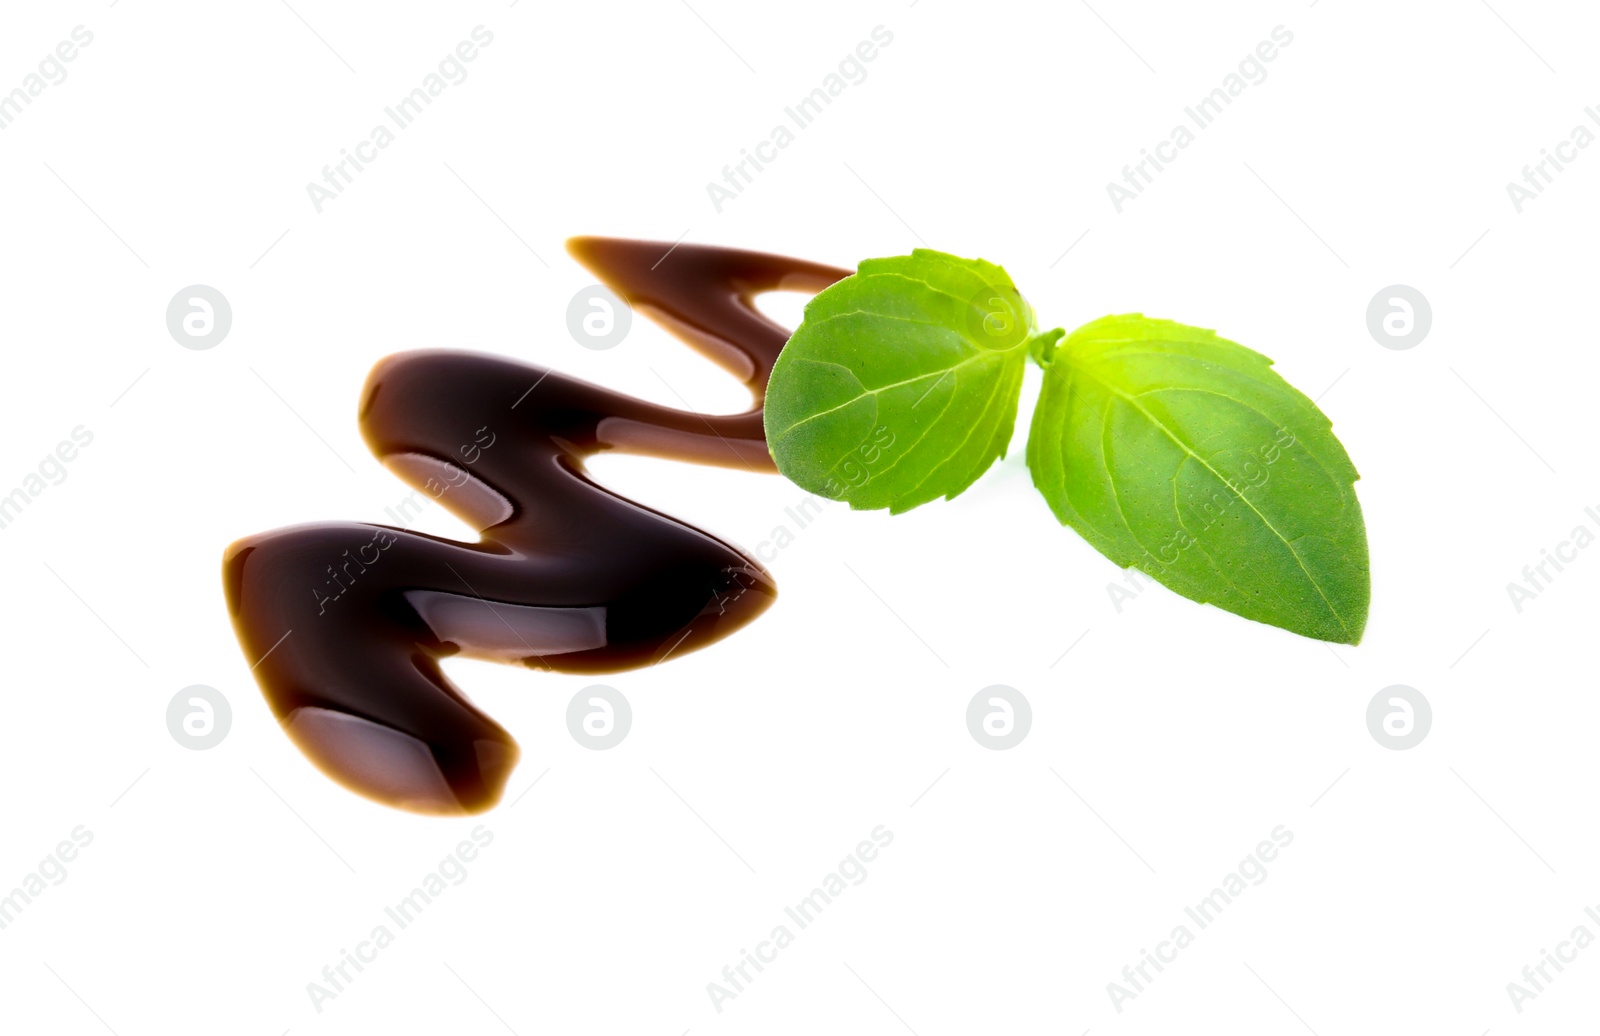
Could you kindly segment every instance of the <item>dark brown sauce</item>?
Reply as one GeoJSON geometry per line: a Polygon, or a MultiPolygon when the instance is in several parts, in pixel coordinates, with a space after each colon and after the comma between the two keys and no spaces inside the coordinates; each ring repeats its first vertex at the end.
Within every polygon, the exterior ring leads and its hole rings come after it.
{"type": "Polygon", "coordinates": [[[610,672],[646,665],[711,644],[757,617],[777,596],[772,578],[758,562],[728,542],[596,485],[585,473],[584,458],[606,450],[773,472],[764,440],[761,403],[770,369],[790,332],[756,310],[752,298],[770,290],[818,291],[850,272],[795,259],[716,247],[597,238],[573,238],[568,251],[618,294],[750,387],[753,408],[734,415],[706,415],[658,406],[509,358],[465,352],[423,351],[395,354],[376,363],[362,394],[359,423],[370,449],[400,477],[482,531],[478,543],[464,543],[387,526],[340,522],[303,525],[242,538],[225,551],[223,580],[237,636],[270,707],[301,750],[330,777],[366,796],[419,813],[479,813],[497,803],[520,754],[515,741],[444,677],[437,660],[459,654],[572,673],[610,672]]]}

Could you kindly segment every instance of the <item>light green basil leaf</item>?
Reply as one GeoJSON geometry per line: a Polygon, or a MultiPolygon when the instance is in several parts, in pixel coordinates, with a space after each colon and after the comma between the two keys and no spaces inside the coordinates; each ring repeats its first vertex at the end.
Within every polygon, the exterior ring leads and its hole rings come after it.
{"type": "Polygon", "coordinates": [[[1039,336],[1032,311],[1001,267],[921,248],[909,256],[862,261],[857,272],[817,294],[806,306],[803,322],[781,352],[770,377],[765,404],[765,429],[770,451],[781,472],[806,490],[865,509],[888,508],[897,514],[937,498],[959,495],[1006,451],[1013,430],[1022,375],[1031,346],[1037,352],[1063,334],[1059,330],[1039,336]]]}
{"type": "Polygon", "coordinates": [[[1319,408],[1272,370],[1272,360],[1205,330],[1136,315],[1105,317],[1072,332],[1047,358],[1045,382],[1030,434],[1026,456],[1036,484],[1057,516],[1120,567],[1136,567],[1186,597],[1315,639],[1358,644],[1367,620],[1370,591],[1366,531],[1353,485],[1359,475],[1319,408]]]}

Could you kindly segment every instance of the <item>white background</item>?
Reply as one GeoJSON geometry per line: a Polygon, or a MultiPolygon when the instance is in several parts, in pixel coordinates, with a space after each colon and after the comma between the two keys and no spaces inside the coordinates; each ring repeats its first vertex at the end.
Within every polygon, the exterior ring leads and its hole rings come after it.
{"type": "MultiPolygon", "coordinates": [[[[1518,614],[1505,588],[1600,505],[1593,455],[1595,148],[1518,214],[1505,189],[1600,103],[1593,10],[1549,1],[1174,3],[681,3],[123,3],[8,4],[0,34],[0,91],[9,91],[80,24],[95,40],[0,136],[4,386],[0,493],[16,487],[77,424],[95,439],[0,537],[7,651],[0,893],[23,879],[78,824],[95,840],[0,937],[0,1024],[8,1031],[78,1033],[488,1032],[805,1033],[1569,1033],[1596,1015],[1600,949],[1589,948],[1518,1014],[1505,988],[1600,904],[1593,620],[1600,550],[1586,551],[1518,614]],[[1051,327],[1133,310],[1205,326],[1264,352],[1328,413],[1358,468],[1371,546],[1373,605],[1363,645],[1328,647],[1151,589],[1116,610],[1106,588],[1122,574],[1049,515],[1021,461],[1034,375],[1010,455],[963,497],[893,518],[831,507],[770,564],[783,596],[757,623],[711,649],[607,680],[633,702],[634,730],[610,752],[579,747],[562,720],[569,697],[592,681],[470,662],[446,668],[523,746],[505,805],[481,818],[441,821],[388,810],[338,788],[299,755],[271,718],[230,631],[218,576],[223,548],[238,536],[313,519],[375,520],[410,492],[363,450],[354,409],[368,366],[398,349],[456,347],[503,352],[669,405],[742,409],[740,387],[644,320],[611,352],[579,349],[564,327],[567,300],[592,279],[563,253],[563,238],[583,232],[743,246],[845,265],[926,245],[1003,263],[1051,327]],[[480,822],[495,839],[448,892],[319,1014],[306,989],[480,822]],[[896,835],[868,872],[719,1014],[705,990],[880,823],[896,835]],[[468,71],[319,215],[305,191],[480,23],[495,35],[468,71]],[[1295,836],[1269,870],[1120,1014],[1106,990],[1279,824],[1295,836]],[[1120,215],[1105,189],[1280,24],[1294,43],[1120,215]],[[894,34],[867,72],[720,214],[705,191],[879,24],[894,34]],[[1410,352],[1380,348],[1365,328],[1368,300],[1393,283],[1415,285],[1433,304],[1432,334],[1410,352]],[[965,729],[967,700],[994,682],[1028,695],[1035,725],[1018,748],[987,751],[965,729]],[[168,299],[198,282],[232,301],[233,331],[210,352],[181,349],[164,326],[168,299]],[[198,682],[231,700],[233,730],[217,749],[190,752],[167,733],[167,701],[198,682]],[[1428,696],[1435,726],[1418,748],[1386,750],[1366,730],[1366,703],[1396,682],[1428,696]]],[[[609,458],[593,466],[602,481],[752,548],[803,494],[778,476],[609,458]]],[[[435,509],[421,527],[463,537],[465,528],[435,509]]]]}

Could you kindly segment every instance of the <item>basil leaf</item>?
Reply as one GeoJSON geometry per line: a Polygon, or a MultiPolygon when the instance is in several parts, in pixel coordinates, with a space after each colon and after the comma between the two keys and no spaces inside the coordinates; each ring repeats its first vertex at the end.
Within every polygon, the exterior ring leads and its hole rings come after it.
{"type": "Polygon", "coordinates": [[[1023,371],[1031,347],[1060,338],[1061,330],[1038,336],[1032,310],[1001,267],[921,248],[911,255],[863,261],[855,274],[828,287],[808,302],[802,322],[777,359],[768,383],[764,421],[769,449],[781,472],[806,490],[865,509],[887,508],[897,514],[937,498],[959,495],[1006,451],[1013,430],[1023,371]]]}
{"type": "Polygon", "coordinates": [[[1186,597],[1313,638],[1356,645],[1366,624],[1370,594],[1366,532],[1353,484],[1359,476],[1320,409],[1271,370],[1272,360],[1205,330],[1136,315],[1105,317],[1079,328],[1047,356],[1046,379],[1028,441],[1027,458],[1035,483],[1056,515],[1120,567],[1136,567],[1186,597]]]}

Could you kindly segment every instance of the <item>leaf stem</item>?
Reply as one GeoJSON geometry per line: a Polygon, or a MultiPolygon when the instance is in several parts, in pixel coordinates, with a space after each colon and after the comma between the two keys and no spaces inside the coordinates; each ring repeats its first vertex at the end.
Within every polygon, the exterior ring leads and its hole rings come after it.
{"type": "Polygon", "coordinates": [[[1027,343],[1028,352],[1031,358],[1043,369],[1048,369],[1055,358],[1058,342],[1065,334],[1065,330],[1061,328],[1056,328],[1033,336],[1027,343]]]}

